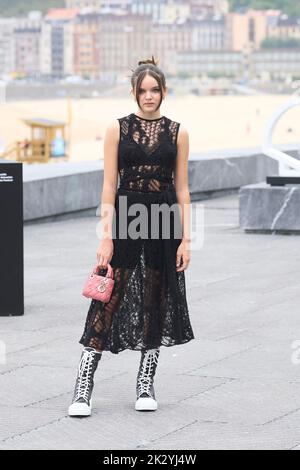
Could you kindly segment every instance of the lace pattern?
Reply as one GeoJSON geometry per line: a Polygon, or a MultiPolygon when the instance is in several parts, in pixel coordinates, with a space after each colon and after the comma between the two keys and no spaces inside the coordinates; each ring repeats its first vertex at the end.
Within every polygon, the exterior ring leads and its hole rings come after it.
{"type": "Polygon", "coordinates": [[[179,123],[170,120],[164,116],[155,120],[144,120],[133,114],[119,119],[120,127],[119,166],[120,184],[120,188],[147,192],[164,190],[173,185],[173,173],[177,149],[177,139],[179,128],[179,123]],[[135,161],[138,165],[134,165],[135,161]]]}
{"type": "MultiPolygon", "coordinates": [[[[115,286],[110,301],[106,304],[92,299],[88,312],[83,334],[79,342],[84,345],[100,350],[108,350],[116,354],[125,349],[143,350],[154,349],[162,345],[169,346],[186,343],[195,337],[190,322],[186,296],[185,273],[176,271],[176,253],[181,240],[172,236],[168,239],[139,238],[135,240],[128,238],[122,239],[117,236],[114,240],[114,252],[110,263],[114,271],[115,286]]],[[[133,113],[120,119],[120,136],[118,158],[119,185],[116,197],[116,227],[120,222],[119,197],[126,195],[128,211],[135,202],[142,202],[149,207],[156,202],[172,204],[177,201],[173,180],[173,175],[177,154],[177,137],[180,124],[164,116],[155,120],[144,120],[133,113]]]]}
{"type": "Polygon", "coordinates": [[[142,352],[141,360],[137,378],[137,398],[141,396],[149,396],[155,399],[155,394],[153,385],[156,369],[158,362],[160,352],[160,348],[155,349],[151,349],[142,352]]]}

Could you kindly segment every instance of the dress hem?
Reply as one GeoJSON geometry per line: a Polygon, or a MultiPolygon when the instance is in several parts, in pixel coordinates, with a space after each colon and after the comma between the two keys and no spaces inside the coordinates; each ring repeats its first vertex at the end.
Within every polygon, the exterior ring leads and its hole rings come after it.
{"type": "MultiPolygon", "coordinates": [[[[109,348],[105,348],[101,351],[105,352],[104,351],[110,352],[113,354],[118,354],[123,351],[126,350],[141,351],[145,349],[144,347],[140,346],[135,346],[131,347],[127,346],[128,347],[121,348],[117,350],[113,350],[109,348]]],[[[192,337],[187,339],[180,342],[170,343],[166,344],[162,343],[158,345],[151,345],[153,346],[146,348],[149,349],[155,349],[161,347],[161,346],[170,347],[178,345],[185,344],[194,339],[196,337],[192,337]]],[[[84,344],[84,341],[79,340],[79,343],[83,345],[85,347],[89,347],[84,344]]]]}

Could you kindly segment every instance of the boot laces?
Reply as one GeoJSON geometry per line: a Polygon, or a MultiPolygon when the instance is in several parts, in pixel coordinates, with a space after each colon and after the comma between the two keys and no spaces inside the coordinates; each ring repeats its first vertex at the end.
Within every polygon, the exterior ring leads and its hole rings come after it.
{"type": "Polygon", "coordinates": [[[144,357],[138,381],[138,394],[139,396],[145,393],[151,395],[150,389],[153,382],[153,378],[155,367],[158,363],[159,349],[146,350],[144,357]]]}
{"type": "Polygon", "coordinates": [[[80,398],[84,398],[87,402],[89,399],[89,394],[91,382],[91,377],[93,369],[95,355],[95,351],[90,351],[84,350],[78,367],[78,382],[74,401],[76,401],[80,398]]]}

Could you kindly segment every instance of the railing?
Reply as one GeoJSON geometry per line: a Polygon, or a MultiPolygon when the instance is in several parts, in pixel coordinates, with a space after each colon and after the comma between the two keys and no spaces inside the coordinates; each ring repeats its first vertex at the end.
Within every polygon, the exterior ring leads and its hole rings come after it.
{"type": "Polygon", "coordinates": [[[29,141],[18,141],[12,144],[10,144],[2,154],[0,152],[0,158],[14,160],[19,162],[30,163],[46,163],[50,161],[57,161],[68,160],[68,156],[66,155],[59,157],[51,157],[51,149],[50,144],[48,149],[46,149],[46,145],[44,141],[33,141],[35,142],[29,141]]]}
{"type": "Polygon", "coordinates": [[[1,153],[0,152],[0,157],[5,159],[7,158],[11,158],[15,159],[16,157],[17,152],[17,148],[16,143],[13,144],[9,144],[11,145],[6,148],[5,152],[1,153]]]}

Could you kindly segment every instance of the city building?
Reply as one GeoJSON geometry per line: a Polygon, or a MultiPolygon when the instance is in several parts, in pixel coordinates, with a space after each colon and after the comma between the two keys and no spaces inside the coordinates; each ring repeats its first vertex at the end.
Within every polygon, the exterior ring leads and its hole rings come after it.
{"type": "Polygon", "coordinates": [[[262,41],[268,37],[281,38],[300,38],[300,19],[289,17],[277,9],[263,10],[246,9],[229,13],[229,0],[66,0],[64,8],[51,9],[43,18],[41,12],[30,12],[28,16],[23,18],[0,18],[0,76],[12,73],[34,76],[42,75],[59,78],[69,75],[77,75],[93,78],[104,78],[112,82],[129,77],[139,60],[154,55],[159,65],[169,74],[199,74],[206,73],[231,75],[256,76],[261,74],[265,66],[267,72],[285,76],[298,74],[298,49],[261,49],[262,41]]]}
{"type": "Polygon", "coordinates": [[[15,18],[0,18],[0,75],[8,75],[14,71],[15,71],[15,38],[14,33],[15,23],[15,18]]]}
{"type": "Polygon", "coordinates": [[[131,72],[137,65],[138,61],[151,55],[153,51],[151,40],[153,36],[152,29],[152,21],[150,15],[134,15],[136,14],[120,15],[107,14],[99,16],[100,22],[100,55],[99,64],[101,77],[112,81],[119,78],[123,79],[129,76],[131,72]]]}
{"type": "Polygon", "coordinates": [[[74,35],[73,39],[74,43],[74,74],[94,79],[100,77],[101,67],[100,62],[103,46],[100,33],[101,30],[100,13],[94,12],[89,13],[82,13],[78,15],[74,24],[74,35]]]}
{"type": "Polygon", "coordinates": [[[221,16],[227,14],[229,11],[229,4],[228,0],[188,0],[186,3],[190,4],[192,18],[198,18],[215,15],[216,16],[221,16]]]}
{"type": "Polygon", "coordinates": [[[243,56],[241,52],[237,51],[187,51],[176,54],[176,75],[192,76],[213,75],[241,76],[243,72],[243,56]]]}
{"type": "Polygon", "coordinates": [[[252,55],[252,67],[253,73],[257,76],[267,73],[273,78],[280,78],[295,77],[300,78],[300,48],[295,49],[273,49],[254,51],[252,55]]]}
{"type": "Polygon", "coordinates": [[[268,25],[268,36],[271,37],[283,39],[288,39],[292,38],[296,39],[300,39],[300,18],[294,17],[290,17],[286,15],[279,15],[273,22],[268,25]]]}
{"type": "Polygon", "coordinates": [[[68,9],[73,9],[75,8],[80,10],[91,11],[99,11],[101,6],[101,0],[65,0],[65,7],[68,9]]]}
{"type": "Polygon", "coordinates": [[[263,10],[256,10],[250,9],[244,13],[234,12],[229,12],[226,16],[226,48],[233,51],[256,50],[260,49],[261,42],[266,38],[268,33],[267,30],[268,18],[267,11],[263,10]]]}
{"type": "Polygon", "coordinates": [[[191,49],[189,49],[193,51],[208,50],[222,50],[226,49],[225,38],[225,17],[207,17],[201,20],[187,20],[186,27],[190,31],[191,37],[191,49]]]}
{"type": "Polygon", "coordinates": [[[14,39],[15,72],[18,74],[22,74],[30,76],[38,76],[40,73],[40,42],[42,23],[42,17],[40,12],[30,12],[27,17],[19,18],[15,18],[14,39]]]}
{"type": "Polygon", "coordinates": [[[99,12],[104,13],[116,13],[114,14],[129,12],[133,0],[66,0],[65,4],[67,8],[77,8],[83,13],[90,13],[94,12],[99,13],[99,12]]]}
{"type": "Polygon", "coordinates": [[[74,23],[76,18],[79,13],[79,9],[64,9],[51,9],[45,17],[42,25],[41,38],[41,52],[40,56],[41,72],[44,75],[51,75],[52,77],[59,78],[74,73],[74,23]]]}
{"type": "Polygon", "coordinates": [[[181,24],[170,24],[166,23],[162,24],[157,23],[152,25],[152,32],[149,39],[150,45],[148,55],[153,52],[159,61],[159,65],[168,73],[175,73],[175,62],[176,54],[182,51],[190,50],[192,46],[192,38],[191,31],[186,22],[181,24]]]}
{"type": "Polygon", "coordinates": [[[300,78],[300,48],[296,49],[275,49],[254,51],[250,53],[247,61],[242,51],[190,51],[178,53],[175,58],[176,71],[176,75],[190,76],[215,75],[233,76],[237,78],[246,77],[250,75],[252,77],[265,77],[267,73],[270,78],[278,78],[285,79],[289,77],[300,78]]]}

